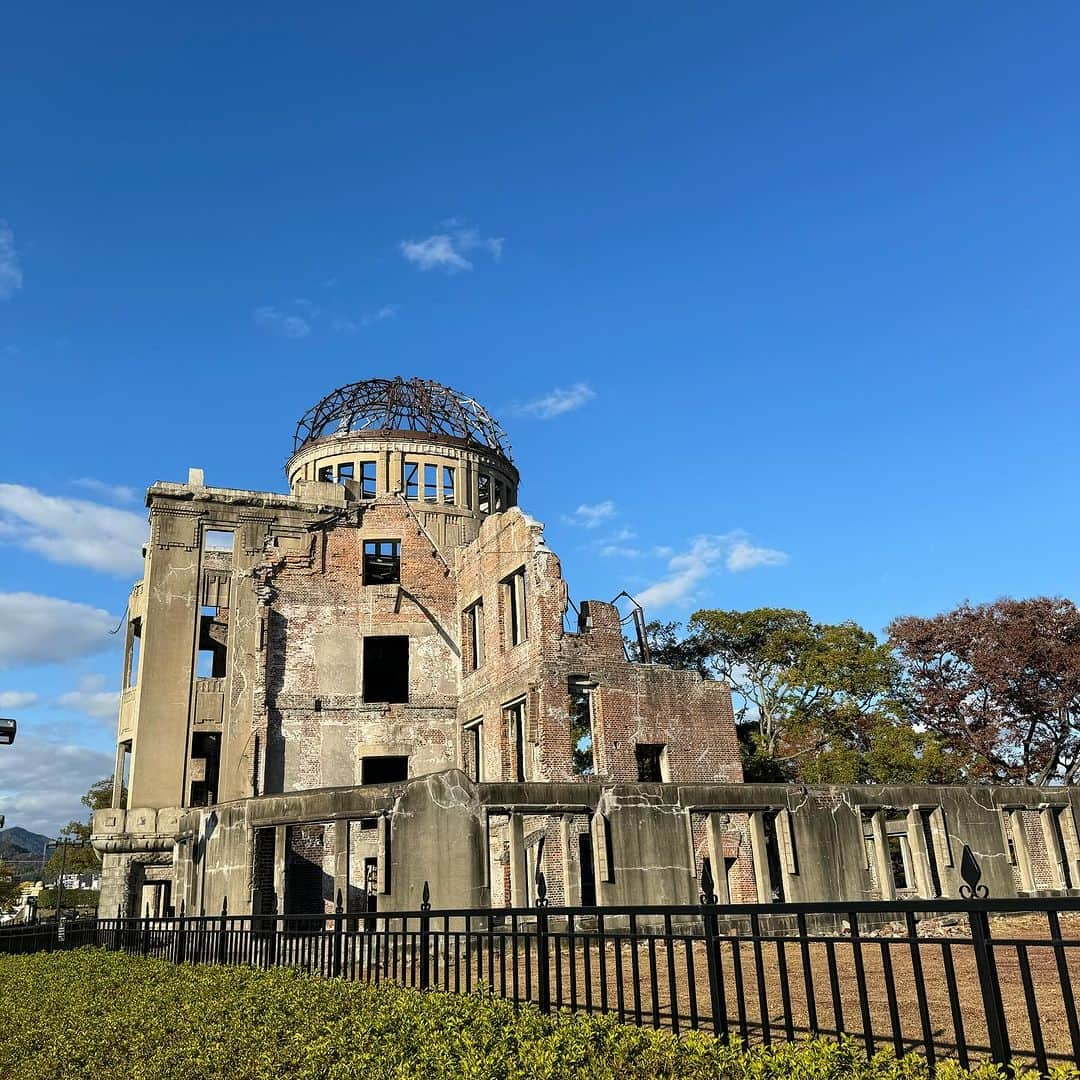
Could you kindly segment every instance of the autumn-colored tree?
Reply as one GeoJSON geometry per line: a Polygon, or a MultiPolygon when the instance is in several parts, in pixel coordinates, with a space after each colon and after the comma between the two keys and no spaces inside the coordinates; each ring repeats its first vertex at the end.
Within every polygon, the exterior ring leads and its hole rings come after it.
{"type": "Polygon", "coordinates": [[[1024,600],[1005,599],[977,606],[967,604],[930,618],[909,616],[896,619],[889,627],[890,642],[900,663],[902,701],[911,718],[927,730],[935,732],[957,757],[965,759],[967,779],[1001,783],[1080,783],[1080,611],[1069,599],[1038,597],[1024,600]]]}

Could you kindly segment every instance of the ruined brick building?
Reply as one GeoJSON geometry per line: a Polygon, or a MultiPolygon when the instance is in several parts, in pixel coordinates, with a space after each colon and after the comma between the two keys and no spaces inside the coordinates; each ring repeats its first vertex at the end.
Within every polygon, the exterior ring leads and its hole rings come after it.
{"type": "Polygon", "coordinates": [[[695,674],[626,658],[621,613],[611,602],[570,603],[558,558],[545,544],[542,526],[517,507],[519,477],[504,432],[478,402],[429,381],[365,381],[336,390],[301,418],[286,471],[289,494],[212,487],[193,469],[186,484],[157,482],[147,492],[151,530],[142,577],[129,597],[113,808],[94,814],[94,844],[103,857],[102,913],[218,909],[226,898],[231,912],[310,912],[332,904],[339,890],[350,910],[415,908],[427,880],[437,906],[485,907],[529,903],[541,868],[556,903],[695,903],[702,865],[709,860],[722,900],[759,900],[956,894],[960,845],[968,843],[986,858],[987,880],[996,893],[1080,887],[1077,794],[1060,789],[820,788],[743,784],[729,689],[695,674]]]}

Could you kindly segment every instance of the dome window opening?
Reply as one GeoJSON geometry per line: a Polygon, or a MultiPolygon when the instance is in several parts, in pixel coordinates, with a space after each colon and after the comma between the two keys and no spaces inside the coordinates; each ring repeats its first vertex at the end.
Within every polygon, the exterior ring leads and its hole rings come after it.
{"type": "Polygon", "coordinates": [[[359,494],[361,499],[374,499],[377,494],[377,485],[376,460],[360,461],[359,494]]]}
{"type": "Polygon", "coordinates": [[[368,585],[377,585],[398,584],[400,580],[400,540],[372,540],[364,542],[363,573],[363,584],[368,585]]]}

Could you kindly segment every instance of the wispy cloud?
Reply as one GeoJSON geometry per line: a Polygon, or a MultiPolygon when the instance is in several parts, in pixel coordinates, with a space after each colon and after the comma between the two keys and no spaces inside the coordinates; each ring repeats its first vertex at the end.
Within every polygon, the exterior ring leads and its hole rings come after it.
{"type": "Polygon", "coordinates": [[[138,573],[143,565],[141,549],[146,541],[147,527],[145,515],[80,499],[49,496],[27,486],[2,483],[0,487],[0,543],[13,544],[34,552],[53,562],[88,567],[92,569],[126,576],[138,573]]]}
{"type": "Polygon", "coordinates": [[[270,333],[289,339],[297,340],[308,337],[311,333],[311,325],[307,318],[298,314],[291,314],[272,306],[263,306],[255,310],[253,317],[256,326],[270,333]]]}
{"type": "Polygon", "coordinates": [[[606,500],[593,504],[580,504],[572,514],[563,515],[563,522],[569,525],[590,528],[595,528],[613,517],[616,512],[615,503],[611,500],[606,500]]]}
{"type": "Polygon", "coordinates": [[[118,502],[130,503],[137,500],[139,493],[135,488],[124,485],[115,485],[90,477],[72,479],[71,484],[118,502]]]}
{"type": "Polygon", "coordinates": [[[385,304],[374,311],[364,315],[362,319],[363,325],[369,325],[380,322],[395,319],[401,310],[401,304],[385,304]]]}
{"type": "Polygon", "coordinates": [[[111,721],[116,720],[120,699],[120,691],[106,689],[106,678],[98,673],[84,676],[79,682],[76,689],[60,695],[56,703],[62,707],[72,709],[97,719],[111,721]]]}
{"type": "Polygon", "coordinates": [[[21,732],[16,746],[17,752],[0,754],[0,812],[6,816],[8,826],[18,826],[55,836],[59,828],[72,819],[84,819],[86,811],[79,801],[92,784],[110,775],[113,769],[113,755],[84,746],[47,740],[21,732]]]}
{"type": "Polygon", "coordinates": [[[552,419],[582,407],[598,395],[585,383],[577,383],[567,388],[557,388],[537,398],[516,407],[514,411],[521,415],[526,415],[543,420],[552,419]]]}
{"type": "Polygon", "coordinates": [[[118,640],[110,634],[117,624],[117,617],[103,610],[79,603],[32,593],[0,593],[0,669],[26,664],[65,663],[101,651],[118,640]]]}
{"type": "Polygon", "coordinates": [[[6,220],[0,218],[0,300],[8,300],[22,287],[23,275],[19,257],[15,244],[13,231],[6,220]]]}
{"type": "Polygon", "coordinates": [[[780,550],[755,546],[744,532],[738,530],[727,534],[698,536],[692,542],[688,550],[670,555],[665,576],[637,593],[637,600],[645,607],[662,608],[683,600],[692,595],[696,587],[712,574],[721,564],[730,572],[736,573],[762,566],[777,566],[788,562],[788,555],[780,550]]]}
{"type": "Polygon", "coordinates": [[[439,231],[423,239],[402,241],[399,247],[404,258],[423,271],[441,269],[448,273],[473,270],[475,264],[465,255],[484,250],[495,261],[501,260],[506,238],[482,235],[478,229],[452,217],[441,223],[439,231]]]}
{"type": "Polygon", "coordinates": [[[595,549],[601,556],[609,558],[623,558],[634,559],[642,557],[645,553],[642,549],[632,543],[636,538],[637,534],[629,528],[622,528],[609,535],[604,536],[596,542],[595,549]]]}
{"type": "Polygon", "coordinates": [[[16,710],[29,708],[37,704],[40,699],[38,693],[26,691],[12,691],[0,691],[0,710],[16,710]]]}

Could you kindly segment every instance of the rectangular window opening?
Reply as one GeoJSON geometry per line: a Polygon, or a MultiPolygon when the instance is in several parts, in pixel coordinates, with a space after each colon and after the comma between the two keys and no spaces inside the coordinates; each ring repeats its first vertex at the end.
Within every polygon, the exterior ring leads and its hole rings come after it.
{"type": "Polygon", "coordinates": [[[478,600],[466,610],[465,614],[468,649],[467,663],[469,671],[475,671],[484,664],[484,609],[482,601],[478,600]]]}
{"type": "Polygon", "coordinates": [[[364,638],[363,655],[363,701],[370,703],[406,703],[409,699],[409,638],[405,636],[373,636],[364,638]]]}
{"type": "Polygon", "coordinates": [[[436,502],[438,498],[438,466],[434,464],[424,464],[424,500],[430,502],[436,502]]]}
{"type": "Polygon", "coordinates": [[[892,870],[894,888],[897,892],[909,889],[909,881],[904,848],[905,842],[903,837],[897,834],[887,836],[889,859],[892,870]]]}
{"type": "Polygon", "coordinates": [[[455,504],[455,471],[454,467],[448,466],[443,466],[442,473],[443,486],[442,487],[442,501],[446,504],[455,504]]]}
{"type": "Polygon", "coordinates": [[[333,482],[333,465],[328,465],[319,468],[317,474],[317,480],[320,482],[329,483],[333,482]]]}
{"type": "Polygon", "coordinates": [[[142,622],[141,617],[137,617],[131,621],[129,630],[130,638],[124,684],[125,688],[137,686],[141,646],[141,640],[142,622]]]}
{"type": "Polygon", "coordinates": [[[360,463],[360,475],[359,479],[360,489],[360,497],[364,499],[374,499],[377,494],[377,477],[375,461],[364,461],[360,463]]]}
{"type": "Polygon", "coordinates": [[[596,882],[591,834],[587,832],[578,833],[580,880],[580,902],[582,907],[589,907],[596,906],[597,899],[596,892],[596,882]]]}
{"type": "Polygon", "coordinates": [[[638,743],[635,747],[635,751],[639,782],[663,782],[663,773],[662,762],[665,744],[644,744],[638,743]]]}
{"type": "Polygon", "coordinates": [[[571,753],[574,773],[579,776],[590,777],[595,776],[595,766],[593,744],[593,714],[592,705],[595,686],[586,680],[571,678],[569,682],[571,753]]]}
{"type": "Polygon", "coordinates": [[[354,463],[347,463],[339,464],[337,468],[337,482],[343,485],[354,480],[355,468],[354,463]]]}
{"type": "Polygon", "coordinates": [[[495,480],[493,483],[493,508],[496,513],[504,509],[503,493],[504,489],[501,482],[495,480]]]}
{"type": "Polygon", "coordinates": [[[406,499],[417,500],[419,497],[419,463],[410,461],[403,461],[403,488],[406,499]]]}
{"type": "Polygon", "coordinates": [[[191,754],[193,771],[202,778],[192,780],[190,805],[196,807],[212,805],[217,802],[220,754],[220,735],[216,733],[199,733],[192,736],[191,754]]]}
{"type": "Polygon", "coordinates": [[[203,549],[209,551],[233,552],[234,547],[234,532],[226,530],[209,529],[204,531],[203,538],[203,549]]]}
{"type": "Polygon", "coordinates": [[[523,567],[502,581],[505,600],[506,632],[505,637],[511,648],[518,645],[528,639],[525,581],[525,571],[523,567]]]}
{"type": "Polygon", "coordinates": [[[227,646],[228,624],[217,621],[213,616],[201,615],[198,653],[196,667],[197,678],[224,678],[227,673],[227,660],[228,650],[227,646]]]}
{"type": "Polygon", "coordinates": [[[373,540],[364,542],[363,567],[363,581],[365,585],[395,584],[400,582],[400,540],[373,540]]]}
{"type": "Polygon", "coordinates": [[[464,728],[464,755],[467,775],[475,782],[480,782],[483,777],[483,719],[477,719],[464,728]]]}
{"type": "Polygon", "coordinates": [[[765,814],[763,823],[765,836],[766,856],[770,881],[771,897],[772,902],[781,902],[785,901],[784,876],[784,871],[777,832],[778,828],[777,812],[770,812],[765,814]]]}
{"type": "Polygon", "coordinates": [[[513,779],[517,782],[526,782],[525,745],[525,703],[523,699],[507,707],[505,711],[507,726],[507,734],[513,757],[513,779]]]}
{"type": "Polygon", "coordinates": [[[403,782],[408,779],[408,756],[387,756],[363,757],[361,764],[361,785],[383,784],[403,782]]]}
{"type": "Polygon", "coordinates": [[[478,511],[482,513],[491,513],[491,479],[489,475],[484,473],[478,473],[478,511]]]}

